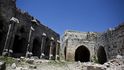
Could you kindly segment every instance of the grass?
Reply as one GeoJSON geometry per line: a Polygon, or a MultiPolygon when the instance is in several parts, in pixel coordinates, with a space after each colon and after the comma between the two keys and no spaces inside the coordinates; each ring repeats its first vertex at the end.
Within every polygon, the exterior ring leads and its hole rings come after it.
{"type": "Polygon", "coordinates": [[[16,60],[14,58],[5,56],[0,56],[0,61],[5,61],[7,65],[8,64],[11,64],[16,62],[16,60]]]}

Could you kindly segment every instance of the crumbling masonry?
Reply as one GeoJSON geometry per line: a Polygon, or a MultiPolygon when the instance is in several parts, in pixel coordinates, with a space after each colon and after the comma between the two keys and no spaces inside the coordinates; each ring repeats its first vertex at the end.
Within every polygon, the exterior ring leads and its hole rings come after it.
{"type": "Polygon", "coordinates": [[[114,58],[118,55],[120,55],[124,56],[124,23],[123,23],[116,27],[112,29],[107,30],[107,31],[102,33],[94,32],[84,32],[70,31],[66,31],[62,39],[62,48],[61,46],[60,48],[60,44],[59,40],[60,38],[59,34],[58,34],[49,28],[43,25],[42,24],[42,23],[27,13],[22,11],[16,7],[16,0],[0,0],[0,55],[8,56],[17,57],[17,58],[22,56],[29,57],[36,56],[34,57],[49,59],[59,59],[60,57],[59,53],[60,51],[59,49],[61,48],[61,54],[65,59],[65,60],[72,61],[79,61],[83,62],[92,61],[97,61],[102,64],[109,60],[114,58]]]}
{"type": "Polygon", "coordinates": [[[59,40],[60,38],[59,34],[58,34],[49,28],[43,25],[36,19],[30,15],[26,12],[21,11],[21,10],[16,7],[16,1],[14,0],[0,0],[0,55],[10,56],[15,57],[19,57],[23,56],[27,57],[36,56],[39,58],[52,59],[59,59],[59,52],[60,44],[59,40]]]}
{"type": "Polygon", "coordinates": [[[62,56],[66,59],[64,60],[71,61],[79,61],[83,62],[92,61],[97,61],[102,64],[109,60],[114,58],[118,55],[124,56],[124,23],[123,23],[118,26],[117,27],[108,29],[107,31],[102,33],[94,32],[85,32],[69,31],[65,31],[64,35],[62,39],[62,48],[61,46],[62,54],[61,52],[62,56]]]}

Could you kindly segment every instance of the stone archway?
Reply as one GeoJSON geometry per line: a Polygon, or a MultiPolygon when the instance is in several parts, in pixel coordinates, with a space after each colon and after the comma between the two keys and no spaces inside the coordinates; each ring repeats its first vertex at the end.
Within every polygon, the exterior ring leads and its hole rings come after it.
{"type": "Polygon", "coordinates": [[[64,53],[65,59],[66,61],[66,55],[67,51],[66,53],[67,47],[64,48],[64,53]]]}
{"type": "Polygon", "coordinates": [[[34,57],[35,56],[36,56],[40,58],[41,52],[41,44],[39,40],[37,39],[39,38],[35,38],[33,41],[32,53],[34,57]]]}
{"type": "Polygon", "coordinates": [[[97,55],[98,61],[100,64],[104,64],[107,60],[107,58],[105,50],[103,46],[100,46],[97,52],[97,55]]]}
{"type": "Polygon", "coordinates": [[[87,47],[86,47],[82,45],[83,46],[80,46],[76,49],[75,54],[75,61],[87,62],[90,61],[90,52],[87,47]]]}
{"type": "Polygon", "coordinates": [[[56,53],[56,44],[57,43],[53,42],[52,50],[53,58],[51,59],[55,59],[56,53]]]}
{"type": "Polygon", "coordinates": [[[50,47],[50,39],[47,37],[46,39],[44,51],[44,57],[42,58],[49,59],[50,47]]]}
{"type": "Polygon", "coordinates": [[[12,54],[13,57],[18,57],[25,56],[26,50],[26,39],[24,38],[19,37],[21,36],[15,35],[14,43],[12,48],[13,52],[13,56],[12,54]]]}

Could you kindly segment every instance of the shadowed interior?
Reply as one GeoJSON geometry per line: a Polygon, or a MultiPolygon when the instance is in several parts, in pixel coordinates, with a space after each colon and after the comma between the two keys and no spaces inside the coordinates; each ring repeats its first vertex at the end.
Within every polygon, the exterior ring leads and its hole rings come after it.
{"type": "Polygon", "coordinates": [[[90,53],[88,49],[89,48],[87,48],[84,46],[80,46],[76,49],[75,56],[75,61],[88,62],[90,59],[90,53]]]}
{"type": "Polygon", "coordinates": [[[18,57],[25,56],[26,50],[26,39],[24,38],[19,37],[21,36],[16,35],[14,40],[13,49],[13,57],[18,57]]]}
{"type": "Polygon", "coordinates": [[[33,46],[32,50],[33,56],[36,56],[40,58],[41,50],[41,43],[40,42],[36,37],[33,42],[33,46]]]}
{"type": "Polygon", "coordinates": [[[100,46],[97,52],[98,61],[100,64],[104,64],[107,60],[106,54],[105,50],[103,46],[100,46]]]}

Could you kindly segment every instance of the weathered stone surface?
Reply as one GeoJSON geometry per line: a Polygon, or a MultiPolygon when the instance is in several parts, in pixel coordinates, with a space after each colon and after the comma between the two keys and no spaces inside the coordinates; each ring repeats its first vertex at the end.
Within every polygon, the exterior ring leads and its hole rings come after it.
{"type": "Polygon", "coordinates": [[[87,70],[107,70],[105,68],[92,66],[87,66],[87,70]]]}
{"type": "Polygon", "coordinates": [[[36,69],[38,67],[35,65],[30,65],[29,68],[32,69],[36,69]]]}
{"type": "Polygon", "coordinates": [[[32,64],[34,63],[35,59],[30,59],[26,60],[27,63],[32,64]]]}
{"type": "MultiPolygon", "coordinates": [[[[90,50],[89,55],[89,57],[93,57],[95,53],[93,52],[95,51],[94,48],[96,43],[97,37],[100,33],[94,32],[85,32],[71,31],[65,31],[64,35],[62,39],[62,48],[61,48],[63,53],[62,53],[66,59],[67,60],[71,61],[69,60],[74,61],[75,59],[75,54],[77,49],[81,46],[85,47],[89,52],[90,50]]],[[[91,59],[93,58],[88,58],[91,59]]]]}
{"type": "Polygon", "coordinates": [[[97,32],[86,32],[70,31],[65,31],[64,36],[63,34],[62,41],[61,54],[64,59],[70,61],[77,61],[77,59],[78,57],[78,60],[83,61],[80,59],[84,59],[83,60],[88,58],[92,61],[96,62],[96,61],[100,63],[100,64],[104,64],[108,60],[115,59],[113,58],[123,59],[124,55],[124,47],[123,49],[124,43],[124,23],[121,24],[114,28],[111,28],[104,32],[99,33],[97,32]],[[84,49],[81,50],[80,46],[81,47],[84,49]],[[90,55],[90,57],[88,56],[86,55],[90,55]],[[88,49],[89,51],[86,50],[88,49]],[[79,57],[77,56],[80,55],[79,57]],[[80,51],[79,49],[80,48],[80,51]],[[81,53],[83,54],[80,54],[81,53]],[[87,58],[84,58],[85,57],[87,58]]]}
{"type": "Polygon", "coordinates": [[[4,62],[0,61],[0,70],[6,70],[6,63],[4,62]]]}
{"type": "Polygon", "coordinates": [[[58,49],[60,43],[58,42],[60,38],[59,34],[54,31],[46,26],[41,23],[43,22],[41,22],[32,16],[16,7],[16,0],[0,0],[0,55],[11,56],[16,58],[25,57],[38,56],[36,57],[40,58],[42,53],[44,53],[44,57],[41,58],[50,59],[49,54],[51,54],[53,55],[53,59],[55,59],[56,55],[59,55],[59,47],[58,49]]]}
{"type": "Polygon", "coordinates": [[[13,63],[11,66],[12,69],[16,69],[17,65],[16,67],[16,63],[13,63]]]}

